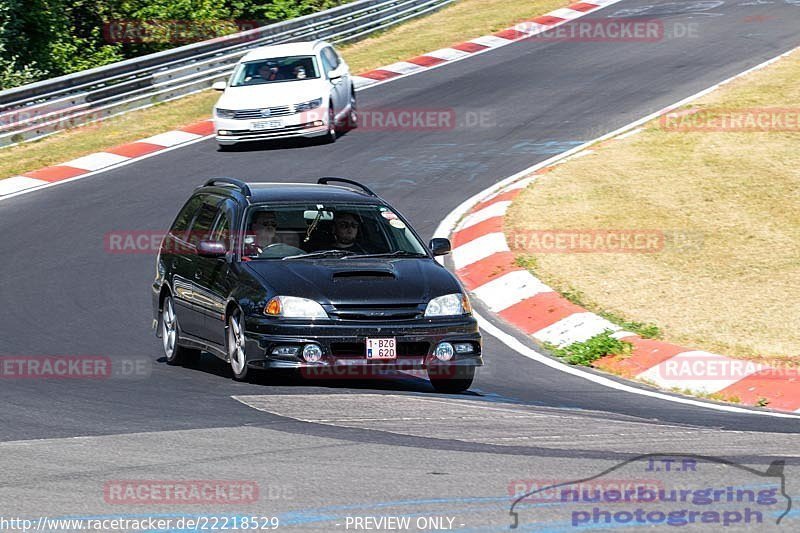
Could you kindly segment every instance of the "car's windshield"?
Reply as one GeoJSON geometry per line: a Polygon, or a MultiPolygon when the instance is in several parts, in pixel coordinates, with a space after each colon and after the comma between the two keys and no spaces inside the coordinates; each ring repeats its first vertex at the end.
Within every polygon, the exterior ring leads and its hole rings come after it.
{"type": "Polygon", "coordinates": [[[396,213],[386,206],[378,205],[328,203],[323,204],[256,204],[248,210],[245,219],[242,256],[251,259],[279,259],[286,260],[326,258],[354,258],[367,256],[384,257],[428,256],[425,247],[396,213]]]}
{"type": "Polygon", "coordinates": [[[230,85],[234,87],[270,83],[314,79],[319,77],[314,56],[287,56],[244,62],[237,66],[232,77],[230,85]]]}

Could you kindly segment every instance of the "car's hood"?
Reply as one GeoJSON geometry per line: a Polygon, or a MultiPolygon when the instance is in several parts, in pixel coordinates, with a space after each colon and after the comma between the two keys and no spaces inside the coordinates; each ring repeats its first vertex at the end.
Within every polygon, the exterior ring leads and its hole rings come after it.
{"type": "Polygon", "coordinates": [[[424,303],[435,297],[461,291],[459,284],[452,274],[432,259],[402,258],[398,259],[339,259],[307,260],[258,260],[245,263],[269,286],[281,295],[304,297],[326,304],[415,304],[424,303]]]}
{"type": "Polygon", "coordinates": [[[300,81],[292,81],[235,87],[227,87],[217,103],[217,107],[225,109],[256,109],[295,104],[319,98],[328,94],[327,81],[322,79],[312,79],[300,81]]]}

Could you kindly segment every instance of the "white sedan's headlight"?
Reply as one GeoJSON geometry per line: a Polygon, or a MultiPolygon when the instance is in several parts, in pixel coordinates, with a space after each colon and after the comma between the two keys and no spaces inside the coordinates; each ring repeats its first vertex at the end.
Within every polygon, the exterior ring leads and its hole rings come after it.
{"type": "Polygon", "coordinates": [[[455,293],[438,297],[431,300],[426,307],[425,314],[426,317],[448,316],[455,316],[467,314],[471,314],[472,310],[468,299],[466,295],[459,293],[455,293]]]}
{"type": "Polygon", "coordinates": [[[315,109],[321,106],[323,99],[319,98],[314,100],[309,101],[298,104],[295,105],[295,112],[298,113],[310,110],[315,109]]]}
{"type": "Polygon", "coordinates": [[[229,119],[233,119],[235,116],[235,111],[233,110],[224,109],[220,108],[215,108],[214,112],[218,118],[229,119]]]}
{"type": "Polygon", "coordinates": [[[308,299],[290,296],[276,296],[269,300],[264,311],[266,315],[279,317],[292,318],[328,318],[328,315],[318,302],[308,299]]]}

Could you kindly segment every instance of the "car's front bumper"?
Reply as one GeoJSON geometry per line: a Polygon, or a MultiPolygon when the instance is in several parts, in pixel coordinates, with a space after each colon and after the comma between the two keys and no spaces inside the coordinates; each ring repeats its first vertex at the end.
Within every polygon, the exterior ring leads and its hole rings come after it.
{"type": "Polygon", "coordinates": [[[310,375],[318,373],[319,377],[339,377],[356,375],[356,373],[338,373],[336,369],[382,370],[393,369],[408,370],[483,366],[481,338],[476,321],[470,316],[451,319],[401,321],[377,324],[368,322],[346,321],[336,321],[317,324],[282,322],[259,319],[246,321],[246,350],[248,362],[253,366],[265,368],[287,368],[302,369],[310,375]],[[371,360],[366,358],[366,338],[396,338],[397,346],[397,358],[389,360],[371,360]],[[271,352],[278,346],[293,345],[301,347],[311,343],[319,345],[323,353],[322,360],[316,363],[305,362],[301,356],[276,355],[271,352]],[[440,361],[432,354],[440,342],[469,343],[474,347],[471,353],[455,354],[450,361],[440,361]]]}
{"type": "Polygon", "coordinates": [[[312,138],[328,134],[327,114],[316,112],[310,112],[276,118],[275,121],[280,123],[280,127],[272,127],[268,129],[255,129],[256,123],[269,122],[270,119],[254,120],[223,119],[215,116],[214,123],[217,142],[222,145],[230,145],[243,142],[260,141],[279,138],[302,137],[312,138]]]}

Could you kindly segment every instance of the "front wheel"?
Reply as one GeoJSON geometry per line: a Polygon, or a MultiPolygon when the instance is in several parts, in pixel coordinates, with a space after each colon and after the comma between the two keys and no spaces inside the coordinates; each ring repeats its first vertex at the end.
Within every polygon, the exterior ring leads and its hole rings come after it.
{"type": "Polygon", "coordinates": [[[469,389],[473,382],[475,374],[475,367],[471,367],[428,368],[428,375],[432,385],[437,392],[446,393],[450,394],[463,392],[469,389]]]}
{"type": "Polygon", "coordinates": [[[196,361],[200,355],[200,350],[187,348],[179,345],[179,338],[180,328],[173,300],[171,296],[167,296],[162,304],[161,319],[161,331],[162,343],[167,364],[172,365],[180,365],[196,361]]]}
{"type": "Polygon", "coordinates": [[[246,359],[245,350],[245,337],[242,322],[241,312],[236,310],[228,317],[227,324],[227,348],[228,356],[234,379],[238,381],[246,380],[249,370],[246,359]]]}
{"type": "Polygon", "coordinates": [[[328,115],[328,131],[325,137],[325,143],[334,143],[337,138],[337,129],[335,119],[335,112],[332,105],[330,105],[328,115]]]}
{"type": "Polygon", "coordinates": [[[358,117],[357,108],[356,95],[354,91],[352,91],[350,99],[350,111],[348,117],[348,122],[347,126],[349,130],[354,129],[358,127],[358,117]]]}

